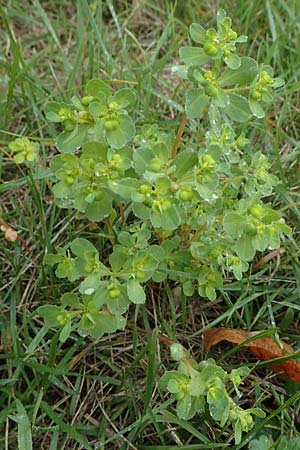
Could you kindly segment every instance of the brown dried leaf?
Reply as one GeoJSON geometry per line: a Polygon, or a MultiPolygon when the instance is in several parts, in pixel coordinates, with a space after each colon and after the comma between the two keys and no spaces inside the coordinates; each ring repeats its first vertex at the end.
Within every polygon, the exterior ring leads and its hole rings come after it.
{"type": "Polygon", "coordinates": [[[9,227],[8,227],[5,233],[5,239],[11,242],[15,242],[18,238],[18,235],[16,231],[9,227]]]}
{"type": "Polygon", "coordinates": [[[18,235],[16,231],[2,221],[0,219],[0,228],[5,234],[5,239],[11,242],[13,242],[17,240],[18,239],[18,235]]]}
{"type": "MultiPolygon", "coordinates": [[[[280,340],[282,347],[281,349],[272,337],[262,337],[264,338],[259,338],[252,342],[245,344],[261,361],[266,361],[294,354],[292,347],[280,340]]],[[[262,332],[256,331],[251,332],[243,330],[227,328],[214,328],[207,330],[204,334],[204,348],[205,352],[209,351],[211,347],[224,340],[240,345],[247,340],[262,332]]],[[[274,371],[283,373],[286,377],[296,382],[300,382],[300,364],[294,358],[289,360],[275,364],[271,366],[274,371]]]]}

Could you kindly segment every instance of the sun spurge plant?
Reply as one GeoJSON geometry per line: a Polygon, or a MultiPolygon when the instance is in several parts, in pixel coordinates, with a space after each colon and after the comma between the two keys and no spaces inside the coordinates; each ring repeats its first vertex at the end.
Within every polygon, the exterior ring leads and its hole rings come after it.
{"type": "Polygon", "coordinates": [[[237,405],[232,399],[226,390],[232,386],[240,398],[241,395],[237,387],[242,383],[242,378],[249,374],[249,369],[246,367],[235,369],[228,373],[218,366],[213,359],[209,359],[198,364],[188,354],[181,345],[175,343],[170,347],[171,355],[178,363],[177,370],[167,372],[160,378],[160,384],[163,389],[169,392],[176,403],[176,410],[178,417],[185,420],[189,420],[197,413],[203,413],[207,407],[212,418],[217,421],[223,426],[229,424],[233,426],[236,444],[240,443],[242,431],[248,432],[253,427],[253,414],[263,418],[265,414],[260,408],[251,408],[245,411],[237,405]]]}
{"type": "MultiPolygon", "coordinates": [[[[190,83],[186,94],[185,111],[177,137],[168,129],[162,129],[156,124],[135,123],[131,116],[137,95],[132,88],[115,89],[98,78],[88,82],[83,97],[74,96],[69,103],[50,102],[45,111],[47,120],[57,123],[60,131],[55,143],[60,154],[52,158],[53,192],[59,207],[77,210],[83,219],[101,224],[101,243],[104,235],[107,245],[100,247],[99,234],[95,232],[92,242],[80,237],[45,257],[45,263],[54,266],[57,277],[79,282],[78,293],[64,293],[60,305],[44,305],[37,310],[44,318],[47,325],[61,328],[60,339],[65,342],[72,330],[95,338],[124,327],[126,313],[131,304],[143,304],[146,300],[145,288],[148,282],[178,284],[185,296],[196,294],[214,301],[224,280],[230,277],[240,280],[257,252],[279,248],[281,238],[290,231],[280,214],[266,201],[279,180],[269,172],[270,163],[261,150],[253,154],[247,134],[252,119],[264,117],[264,106],[272,100],[273,89],[282,85],[282,80],[276,79],[270,66],[259,65],[254,59],[237,55],[237,49],[248,39],[232,30],[230,20],[222,9],[217,14],[217,29],[210,28],[206,31],[198,24],[191,24],[190,37],[197,45],[180,48],[180,55],[184,64],[173,68],[183,80],[183,87],[190,83]],[[206,131],[204,140],[200,142],[197,134],[202,116],[208,117],[210,126],[206,131]],[[186,119],[190,120],[190,130],[182,139],[182,129],[186,119]]],[[[236,386],[240,375],[227,374],[210,360],[190,370],[181,362],[178,374],[164,376],[166,388],[178,402],[177,409],[179,416],[187,419],[202,409],[205,400],[214,419],[234,425],[237,442],[241,433],[252,426],[251,410],[242,413],[229,397],[225,388],[227,381],[236,386]]]]}

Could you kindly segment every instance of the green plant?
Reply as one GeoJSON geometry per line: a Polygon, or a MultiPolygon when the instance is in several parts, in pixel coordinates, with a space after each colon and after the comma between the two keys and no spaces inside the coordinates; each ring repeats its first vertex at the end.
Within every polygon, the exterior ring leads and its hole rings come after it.
{"type": "MultiPolygon", "coordinates": [[[[55,142],[60,154],[52,159],[51,168],[54,178],[53,193],[59,207],[76,209],[82,218],[102,224],[101,233],[94,232],[93,243],[83,237],[76,238],[64,248],[56,247],[56,253],[47,253],[44,263],[55,266],[57,278],[66,278],[72,283],[80,279],[78,295],[72,292],[64,293],[60,305],[43,305],[38,310],[48,327],[60,327],[60,341],[65,342],[72,330],[95,338],[125,327],[126,320],[124,316],[131,304],[143,304],[146,300],[145,287],[150,280],[156,283],[176,283],[181,287],[183,295],[192,296],[195,292],[213,301],[226,278],[232,275],[239,281],[257,252],[280,247],[280,238],[291,231],[279,213],[263,200],[271,194],[278,181],[269,171],[270,163],[261,151],[252,155],[248,150],[251,142],[246,136],[252,117],[262,118],[264,114],[263,105],[272,99],[272,90],[282,85],[282,80],[274,78],[271,66],[259,66],[254,59],[237,55],[236,45],[247,41],[245,36],[238,36],[231,28],[231,21],[221,9],[217,17],[217,29],[204,30],[199,24],[191,24],[190,37],[201,46],[181,48],[180,55],[184,64],[173,69],[183,80],[183,90],[188,81],[193,85],[186,92],[186,114],[190,122],[190,130],[184,140],[181,133],[186,120],[184,116],[176,138],[172,130],[159,128],[158,124],[135,124],[128,112],[135,106],[136,94],[132,89],[125,88],[114,92],[111,86],[101,80],[90,80],[82,97],[73,96],[71,104],[52,102],[46,107],[46,119],[60,125],[61,131],[55,142]],[[199,143],[199,118],[207,114],[210,124],[204,143],[199,143]]],[[[247,431],[252,425],[251,409],[242,414],[228,395],[225,384],[230,381],[237,387],[237,380],[209,360],[188,373],[185,364],[180,362],[179,371],[168,379],[166,389],[177,397],[183,395],[177,385],[182,378],[188,387],[193,379],[202,378],[204,369],[219,375],[208,379],[203,392],[183,397],[188,405],[178,407],[179,416],[187,419],[202,408],[205,396],[212,418],[235,426],[236,443],[240,440],[241,431],[247,431]],[[217,398],[213,394],[213,389],[217,389],[217,398]]]]}
{"type": "Polygon", "coordinates": [[[39,150],[39,144],[32,142],[26,137],[21,137],[23,138],[18,138],[13,141],[9,143],[9,148],[14,155],[13,158],[16,164],[21,164],[25,162],[28,163],[32,163],[37,161],[38,154],[39,150]]]}
{"type": "Polygon", "coordinates": [[[300,446],[300,440],[298,437],[292,438],[288,438],[284,436],[280,438],[276,445],[273,440],[270,436],[261,435],[259,439],[255,439],[249,442],[249,450],[298,450],[300,446]]]}
{"type": "Polygon", "coordinates": [[[172,395],[173,399],[177,401],[176,410],[178,417],[185,420],[189,420],[197,413],[203,413],[207,404],[211,417],[223,426],[228,424],[232,425],[234,429],[235,443],[240,444],[242,431],[248,432],[253,426],[253,414],[263,418],[265,414],[260,408],[252,408],[244,410],[237,405],[232,399],[228,392],[228,385],[232,385],[239,398],[241,395],[237,387],[242,383],[242,378],[249,374],[249,369],[246,367],[235,369],[228,373],[218,366],[213,359],[208,359],[198,364],[188,354],[180,344],[172,344],[170,349],[172,357],[179,363],[176,371],[170,371],[165,373],[160,380],[161,387],[172,395]]]}

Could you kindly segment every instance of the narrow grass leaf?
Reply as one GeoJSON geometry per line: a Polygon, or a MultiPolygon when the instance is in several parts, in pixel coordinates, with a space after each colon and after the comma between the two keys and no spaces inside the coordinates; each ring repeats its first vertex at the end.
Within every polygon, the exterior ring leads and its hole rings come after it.
{"type": "Polygon", "coordinates": [[[23,405],[19,399],[15,398],[15,402],[17,409],[18,414],[10,417],[10,418],[17,423],[18,433],[17,431],[18,443],[18,450],[32,450],[32,442],[31,425],[25,409],[23,405]]]}
{"type": "Polygon", "coordinates": [[[157,369],[156,355],[157,337],[158,331],[159,330],[155,329],[152,334],[149,344],[148,357],[147,373],[146,382],[146,391],[144,397],[144,413],[145,413],[150,403],[153,392],[153,390],[155,383],[155,376],[157,369]]]}

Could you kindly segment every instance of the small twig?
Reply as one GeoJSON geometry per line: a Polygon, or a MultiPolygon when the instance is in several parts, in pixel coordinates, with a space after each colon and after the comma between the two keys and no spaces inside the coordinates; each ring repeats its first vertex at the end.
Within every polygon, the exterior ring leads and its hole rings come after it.
{"type": "Polygon", "coordinates": [[[175,159],[180,143],[187,121],[187,117],[186,113],[184,113],[178,130],[175,141],[172,151],[171,155],[171,159],[175,159]]]}
{"type": "Polygon", "coordinates": [[[109,234],[109,238],[112,245],[116,244],[115,243],[115,236],[113,230],[111,221],[109,217],[105,218],[103,220],[106,225],[108,229],[109,234]]]}
{"type": "Polygon", "coordinates": [[[291,208],[295,207],[300,206],[300,202],[295,202],[291,203],[279,209],[280,212],[282,212],[290,208],[291,208]]]}
{"type": "Polygon", "coordinates": [[[204,224],[199,227],[199,228],[194,234],[188,242],[182,247],[180,247],[184,250],[187,250],[191,245],[196,238],[206,229],[207,225],[205,224],[204,224]]]}

